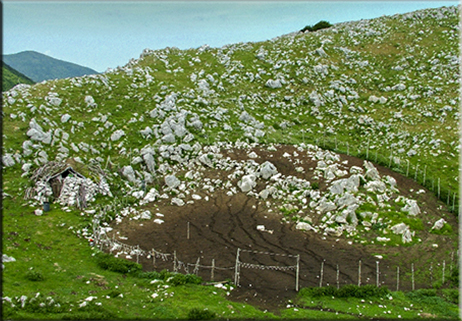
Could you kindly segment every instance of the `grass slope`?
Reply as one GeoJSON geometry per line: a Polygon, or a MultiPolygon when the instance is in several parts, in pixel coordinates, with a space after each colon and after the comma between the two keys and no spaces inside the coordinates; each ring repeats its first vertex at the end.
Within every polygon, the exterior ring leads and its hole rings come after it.
{"type": "Polygon", "coordinates": [[[8,64],[3,63],[2,68],[2,92],[6,91],[14,87],[15,85],[20,84],[30,84],[28,85],[34,84],[34,81],[33,81],[27,77],[16,70],[7,65],[8,64]]]}
{"type": "MultiPolygon", "coordinates": [[[[130,163],[144,146],[163,146],[161,124],[167,119],[179,121],[182,111],[187,111],[186,120],[200,119],[203,129],[186,126],[194,138],[193,143],[207,144],[222,140],[295,143],[310,142],[348,150],[350,154],[375,155],[387,162],[391,155],[395,169],[405,173],[409,162],[409,175],[433,185],[436,194],[437,181],[443,199],[457,191],[459,98],[458,49],[458,11],[452,7],[425,10],[403,15],[340,24],[313,33],[289,35],[258,43],[240,43],[217,48],[147,50],[136,60],[104,74],[50,81],[3,93],[3,154],[14,161],[3,169],[3,253],[15,258],[16,262],[5,262],[3,273],[3,318],[110,318],[187,318],[188,308],[208,308],[221,318],[325,318],[358,317],[357,306],[368,303],[349,299],[322,302],[328,309],[312,309],[312,300],[302,301],[303,308],[290,306],[278,315],[258,310],[248,305],[226,301],[226,290],[194,285],[173,286],[169,284],[103,270],[98,265],[81,231],[89,227],[91,216],[85,212],[55,208],[42,217],[33,214],[39,203],[23,199],[25,189],[30,185],[27,173],[22,176],[22,166],[27,163],[37,169],[45,156],[49,160],[79,157],[82,162],[113,163],[114,172],[108,178],[116,198],[98,197],[94,204],[124,202],[131,189],[115,172],[130,163]],[[30,141],[27,134],[32,118],[53,137],[50,142],[30,141]],[[268,88],[267,80],[280,80],[281,88],[268,88]],[[110,138],[119,129],[126,133],[118,141],[110,138]],[[145,137],[141,131],[150,126],[154,134],[145,137]],[[28,271],[38,271],[44,280],[32,281],[36,275],[28,271]],[[242,115],[245,110],[255,121],[244,121],[242,115]],[[63,114],[71,115],[70,121],[62,121],[63,114]],[[265,134],[256,138],[257,129],[265,134]]],[[[415,301],[423,299],[394,292],[386,305],[392,312],[385,315],[376,308],[370,312],[384,317],[418,317],[418,313],[430,313],[440,317],[456,317],[448,312],[458,308],[455,304],[432,299],[438,308],[430,308],[415,301]]],[[[132,165],[138,172],[143,170],[142,164],[132,165]]]]}
{"type": "Polygon", "coordinates": [[[76,77],[85,75],[98,74],[95,70],[72,63],[53,58],[35,51],[26,51],[15,54],[5,55],[3,57],[4,62],[36,82],[40,82],[45,80],[66,78],[71,77],[76,77]]]}

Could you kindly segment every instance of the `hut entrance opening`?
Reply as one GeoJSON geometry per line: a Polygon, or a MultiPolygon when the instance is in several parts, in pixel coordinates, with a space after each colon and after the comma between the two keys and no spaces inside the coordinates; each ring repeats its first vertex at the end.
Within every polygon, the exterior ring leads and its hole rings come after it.
{"type": "Polygon", "coordinates": [[[48,181],[51,187],[53,192],[53,196],[55,199],[59,198],[61,193],[64,182],[64,179],[69,176],[72,177],[72,176],[76,176],[81,178],[85,178],[84,176],[77,172],[71,167],[68,167],[63,171],[52,176],[50,178],[48,181]]]}

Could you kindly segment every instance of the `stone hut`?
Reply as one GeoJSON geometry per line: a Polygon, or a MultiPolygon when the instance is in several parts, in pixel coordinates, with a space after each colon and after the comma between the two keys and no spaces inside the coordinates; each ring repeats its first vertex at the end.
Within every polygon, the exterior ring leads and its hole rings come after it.
{"type": "Polygon", "coordinates": [[[28,188],[25,194],[26,199],[34,198],[41,202],[49,202],[53,201],[65,206],[76,206],[81,209],[86,208],[88,202],[92,201],[97,194],[109,195],[112,196],[109,186],[105,179],[106,175],[102,169],[98,166],[92,165],[87,166],[71,159],[64,162],[50,162],[39,168],[32,174],[31,178],[34,182],[35,186],[28,188]]]}

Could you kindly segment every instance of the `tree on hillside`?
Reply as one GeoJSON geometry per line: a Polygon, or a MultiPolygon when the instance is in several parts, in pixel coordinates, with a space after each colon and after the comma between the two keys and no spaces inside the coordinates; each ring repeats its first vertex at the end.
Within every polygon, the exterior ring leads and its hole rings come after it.
{"type": "Polygon", "coordinates": [[[302,29],[299,31],[304,32],[308,31],[311,32],[316,31],[316,30],[328,28],[332,26],[328,21],[321,20],[313,26],[306,26],[302,29]]]}

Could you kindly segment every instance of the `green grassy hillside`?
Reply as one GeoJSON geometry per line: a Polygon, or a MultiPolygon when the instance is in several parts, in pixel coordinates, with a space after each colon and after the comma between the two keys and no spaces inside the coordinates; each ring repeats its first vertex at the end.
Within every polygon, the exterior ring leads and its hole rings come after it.
{"type": "Polygon", "coordinates": [[[149,318],[160,319],[187,318],[191,308],[208,309],[221,318],[348,318],[385,316],[375,307],[383,302],[391,308],[387,318],[418,318],[422,314],[457,319],[456,293],[438,290],[436,295],[392,293],[391,298],[359,299],[343,298],[328,300],[310,299],[310,294],[300,295],[298,303],[276,313],[259,310],[247,304],[226,301],[229,290],[190,284],[173,286],[172,280],[153,281],[144,275],[114,272],[101,268],[85,237],[89,237],[94,211],[111,204],[114,216],[127,206],[141,206],[132,193],[140,189],[142,179],[153,189],[177,161],[161,154],[170,148],[184,148],[186,158],[192,146],[208,146],[220,141],[295,144],[308,143],[376,161],[416,180],[430,189],[449,207],[457,207],[459,134],[459,13],[456,7],[444,7],[388,17],[337,24],[330,28],[308,33],[296,33],[261,42],[233,44],[217,48],[147,50],[124,66],[96,75],[54,80],[3,92],[3,252],[17,261],[4,263],[3,294],[4,318],[64,319],[71,318],[149,318]],[[99,195],[91,202],[89,212],[56,205],[42,217],[33,214],[42,204],[36,199],[24,200],[33,171],[49,161],[60,161],[73,158],[84,164],[97,165],[105,169],[113,197],[99,195]],[[151,170],[144,156],[147,149],[153,149],[155,168],[151,170]],[[135,180],[128,182],[122,171],[129,166],[133,167],[135,180]],[[369,305],[377,310],[366,312],[369,305]]]}
{"type": "Polygon", "coordinates": [[[20,84],[34,84],[34,81],[33,81],[24,75],[9,66],[4,63],[3,62],[2,71],[2,92],[6,91],[14,87],[15,85],[20,84]]]}

